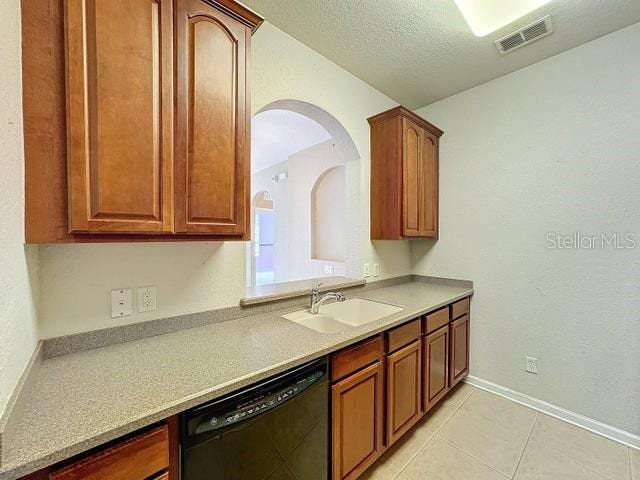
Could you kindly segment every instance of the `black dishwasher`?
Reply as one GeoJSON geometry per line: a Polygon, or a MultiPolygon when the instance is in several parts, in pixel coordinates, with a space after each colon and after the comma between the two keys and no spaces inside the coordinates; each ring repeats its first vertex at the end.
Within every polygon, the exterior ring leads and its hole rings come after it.
{"type": "Polygon", "coordinates": [[[238,392],[185,412],[181,416],[181,480],[328,480],[328,394],[327,363],[325,358],[294,369],[238,392]]]}

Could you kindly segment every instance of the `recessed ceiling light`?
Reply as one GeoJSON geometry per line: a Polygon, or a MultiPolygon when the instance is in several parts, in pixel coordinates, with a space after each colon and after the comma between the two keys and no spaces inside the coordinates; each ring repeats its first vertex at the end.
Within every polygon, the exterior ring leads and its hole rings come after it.
{"type": "Polygon", "coordinates": [[[552,0],[454,0],[475,35],[480,37],[489,34],[539,8],[552,0]]]}

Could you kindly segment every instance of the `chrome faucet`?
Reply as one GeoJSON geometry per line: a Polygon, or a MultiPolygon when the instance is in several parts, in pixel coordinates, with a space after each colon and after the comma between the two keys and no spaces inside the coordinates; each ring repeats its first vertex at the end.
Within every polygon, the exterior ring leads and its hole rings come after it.
{"type": "Polygon", "coordinates": [[[338,302],[342,302],[346,300],[345,296],[343,294],[334,292],[329,292],[320,297],[320,288],[323,284],[321,283],[311,289],[311,299],[310,314],[318,314],[320,306],[327,302],[329,300],[333,299],[338,302]]]}

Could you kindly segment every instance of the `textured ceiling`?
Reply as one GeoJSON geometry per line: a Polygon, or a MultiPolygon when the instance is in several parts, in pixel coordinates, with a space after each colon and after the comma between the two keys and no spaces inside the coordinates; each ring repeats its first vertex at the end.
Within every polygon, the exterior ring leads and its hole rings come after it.
{"type": "Polygon", "coordinates": [[[485,37],[475,37],[453,0],[244,0],[247,5],[265,16],[268,21],[407,107],[418,108],[521,68],[611,32],[640,21],[640,0],[555,0],[511,24],[485,37]],[[552,14],[555,30],[552,35],[504,56],[497,52],[493,41],[547,14],[552,14]]]}
{"type": "Polygon", "coordinates": [[[287,160],[289,156],[302,150],[330,139],[331,135],[315,121],[301,114],[285,110],[269,110],[256,114],[252,119],[252,133],[251,137],[252,147],[252,172],[257,172],[287,160]]]}

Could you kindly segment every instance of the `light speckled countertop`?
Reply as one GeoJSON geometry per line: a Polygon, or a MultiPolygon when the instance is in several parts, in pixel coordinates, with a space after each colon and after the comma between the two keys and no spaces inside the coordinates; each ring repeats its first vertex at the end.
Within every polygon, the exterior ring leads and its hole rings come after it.
{"type": "Polygon", "coordinates": [[[45,359],[35,373],[32,390],[15,435],[0,468],[0,480],[14,479],[92,448],[131,432],[285,370],[335,351],[406,321],[472,294],[471,287],[414,282],[349,294],[350,298],[366,298],[405,307],[400,313],[343,333],[331,334],[318,333],[282,318],[282,314],[300,307],[256,315],[63,356],[45,359]]]}

